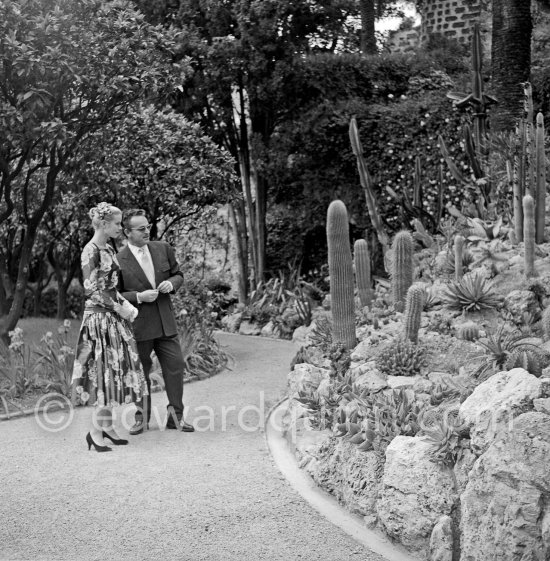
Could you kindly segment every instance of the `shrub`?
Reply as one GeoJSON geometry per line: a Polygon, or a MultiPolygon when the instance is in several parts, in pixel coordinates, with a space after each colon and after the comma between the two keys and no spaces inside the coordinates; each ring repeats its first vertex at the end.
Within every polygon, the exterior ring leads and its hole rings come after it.
{"type": "Polygon", "coordinates": [[[410,341],[398,337],[394,342],[381,352],[376,359],[376,365],[379,370],[386,375],[401,376],[414,376],[420,373],[421,368],[426,365],[427,352],[426,348],[420,345],[416,345],[410,341]]]}

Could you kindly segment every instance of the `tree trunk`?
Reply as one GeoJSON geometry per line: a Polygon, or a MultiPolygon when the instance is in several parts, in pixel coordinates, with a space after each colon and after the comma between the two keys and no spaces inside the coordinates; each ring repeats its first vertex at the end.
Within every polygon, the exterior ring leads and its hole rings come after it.
{"type": "Polygon", "coordinates": [[[26,292],[29,273],[29,268],[32,251],[36,236],[36,226],[32,225],[26,231],[24,236],[20,262],[19,263],[17,281],[15,286],[13,302],[7,315],[2,317],[0,321],[0,337],[4,342],[9,343],[9,338],[8,333],[15,328],[21,316],[26,292]]]}
{"type": "Polygon", "coordinates": [[[522,83],[528,81],[530,76],[532,23],[530,2],[526,0],[499,0],[493,2],[492,57],[492,92],[498,101],[497,105],[492,109],[490,119],[492,132],[509,131],[514,130],[517,120],[522,116],[523,108],[523,92],[522,83]]]}
{"type": "Polygon", "coordinates": [[[236,201],[236,209],[231,203],[229,206],[229,215],[232,229],[234,233],[236,244],[238,267],[238,293],[239,303],[246,304],[248,297],[248,249],[246,225],[246,214],[244,206],[244,201],[236,201]]]}
{"type": "Polygon", "coordinates": [[[362,54],[377,54],[375,30],[375,0],[360,0],[361,26],[360,46],[362,54]]]}

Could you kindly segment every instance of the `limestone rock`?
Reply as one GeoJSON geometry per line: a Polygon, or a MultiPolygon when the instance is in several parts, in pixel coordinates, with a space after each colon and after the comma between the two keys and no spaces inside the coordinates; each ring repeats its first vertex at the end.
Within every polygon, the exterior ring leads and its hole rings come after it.
{"type": "Polygon", "coordinates": [[[375,452],[361,452],[357,450],[357,446],[342,438],[333,438],[320,448],[316,456],[307,465],[305,469],[319,486],[332,494],[350,510],[355,513],[364,516],[368,516],[370,521],[376,515],[375,506],[381,470],[380,460],[375,452]]]}
{"type": "Polygon", "coordinates": [[[220,320],[224,329],[232,333],[236,333],[239,329],[241,323],[243,312],[235,312],[235,313],[225,316],[220,320]]]}
{"type": "Polygon", "coordinates": [[[295,395],[298,391],[307,388],[314,390],[318,388],[322,380],[330,378],[330,370],[313,366],[313,365],[306,363],[299,364],[296,364],[294,368],[288,375],[289,391],[289,395],[291,396],[295,395]]]}
{"type": "Polygon", "coordinates": [[[538,398],[533,400],[534,409],[539,412],[544,413],[548,415],[550,415],[550,398],[538,398]]]}
{"type": "Polygon", "coordinates": [[[355,368],[351,369],[351,373],[354,378],[354,382],[358,387],[359,390],[367,389],[371,392],[375,392],[388,387],[387,377],[375,367],[374,362],[367,362],[355,368]]]}
{"type": "Polygon", "coordinates": [[[387,383],[389,387],[393,389],[406,388],[411,388],[422,378],[419,376],[396,376],[388,375],[387,378],[387,383]]]}
{"type": "Polygon", "coordinates": [[[260,335],[263,337],[277,337],[278,331],[275,327],[275,325],[273,321],[269,321],[268,323],[264,325],[261,329],[260,335]]]}
{"type": "Polygon", "coordinates": [[[541,310],[536,297],[531,290],[513,290],[506,294],[504,301],[504,306],[514,319],[521,320],[525,312],[534,315],[541,310]]]}
{"type": "Polygon", "coordinates": [[[442,515],[434,527],[431,533],[429,551],[429,561],[452,561],[453,557],[453,544],[452,521],[451,517],[447,515],[442,515]]]}
{"type": "Polygon", "coordinates": [[[308,336],[310,331],[311,331],[311,327],[308,327],[303,325],[296,328],[293,333],[292,337],[292,341],[300,345],[304,345],[305,346],[309,344],[309,340],[308,336]]]}
{"type": "Polygon", "coordinates": [[[420,552],[426,559],[432,529],[442,515],[449,515],[458,498],[451,475],[448,469],[436,464],[429,459],[428,453],[430,448],[429,444],[420,438],[401,436],[397,436],[389,445],[386,451],[386,461],[376,508],[381,526],[391,537],[415,552],[420,552]]]}
{"type": "Polygon", "coordinates": [[[484,452],[500,430],[506,429],[509,423],[520,414],[533,408],[533,399],[544,396],[545,386],[544,379],[538,378],[530,374],[522,368],[516,368],[507,372],[500,372],[492,376],[475,388],[473,392],[462,404],[460,408],[460,417],[470,428],[471,444],[474,451],[479,454],[484,452]]]}
{"type": "Polygon", "coordinates": [[[508,561],[545,560],[550,558],[550,546],[549,531],[550,509],[547,498],[550,494],[550,416],[537,412],[528,412],[515,418],[509,430],[501,431],[485,452],[476,462],[470,474],[466,489],[461,498],[461,561],[485,561],[489,560],[508,561]]]}
{"type": "Polygon", "coordinates": [[[373,347],[368,339],[362,341],[355,347],[350,356],[352,363],[360,363],[365,361],[372,357],[373,347]]]}
{"type": "Polygon", "coordinates": [[[247,320],[243,320],[240,324],[238,332],[242,335],[260,335],[261,331],[260,326],[253,322],[247,320]]]}

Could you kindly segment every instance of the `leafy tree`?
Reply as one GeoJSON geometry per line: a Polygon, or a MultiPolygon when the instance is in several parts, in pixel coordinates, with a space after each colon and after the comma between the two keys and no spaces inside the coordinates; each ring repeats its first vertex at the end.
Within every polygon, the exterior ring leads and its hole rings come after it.
{"type": "Polygon", "coordinates": [[[231,156],[206,136],[198,124],[190,122],[181,115],[169,110],[157,110],[153,105],[132,107],[121,121],[107,126],[92,136],[86,146],[86,157],[81,159],[86,163],[75,174],[75,179],[81,186],[92,189],[100,185],[103,192],[112,193],[108,199],[122,208],[138,207],[146,209],[153,227],[150,234],[153,239],[160,236],[183,221],[189,221],[206,206],[226,203],[235,197],[235,178],[231,156]],[[163,231],[159,233],[158,226],[162,219],[163,231]]]}
{"type": "Polygon", "coordinates": [[[173,60],[176,31],[153,27],[124,0],[0,0],[0,90],[0,225],[15,214],[22,241],[13,301],[9,313],[1,319],[0,334],[5,338],[8,331],[14,328],[20,316],[28,278],[30,261],[39,226],[45,214],[52,204],[59,189],[59,178],[78,156],[78,148],[88,135],[123,115],[129,104],[145,96],[157,97],[170,89],[174,75],[185,71],[182,64],[166,65],[173,60]]]}

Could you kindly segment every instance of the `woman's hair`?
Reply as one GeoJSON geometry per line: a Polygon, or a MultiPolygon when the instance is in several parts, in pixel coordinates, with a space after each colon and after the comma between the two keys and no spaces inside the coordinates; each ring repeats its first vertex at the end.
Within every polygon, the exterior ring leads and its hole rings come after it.
{"type": "Polygon", "coordinates": [[[100,226],[102,219],[108,222],[112,221],[115,214],[122,214],[121,210],[107,202],[101,202],[96,206],[90,209],[89,216],[92,221],[92,226],[96,229],[100,226]]]}

